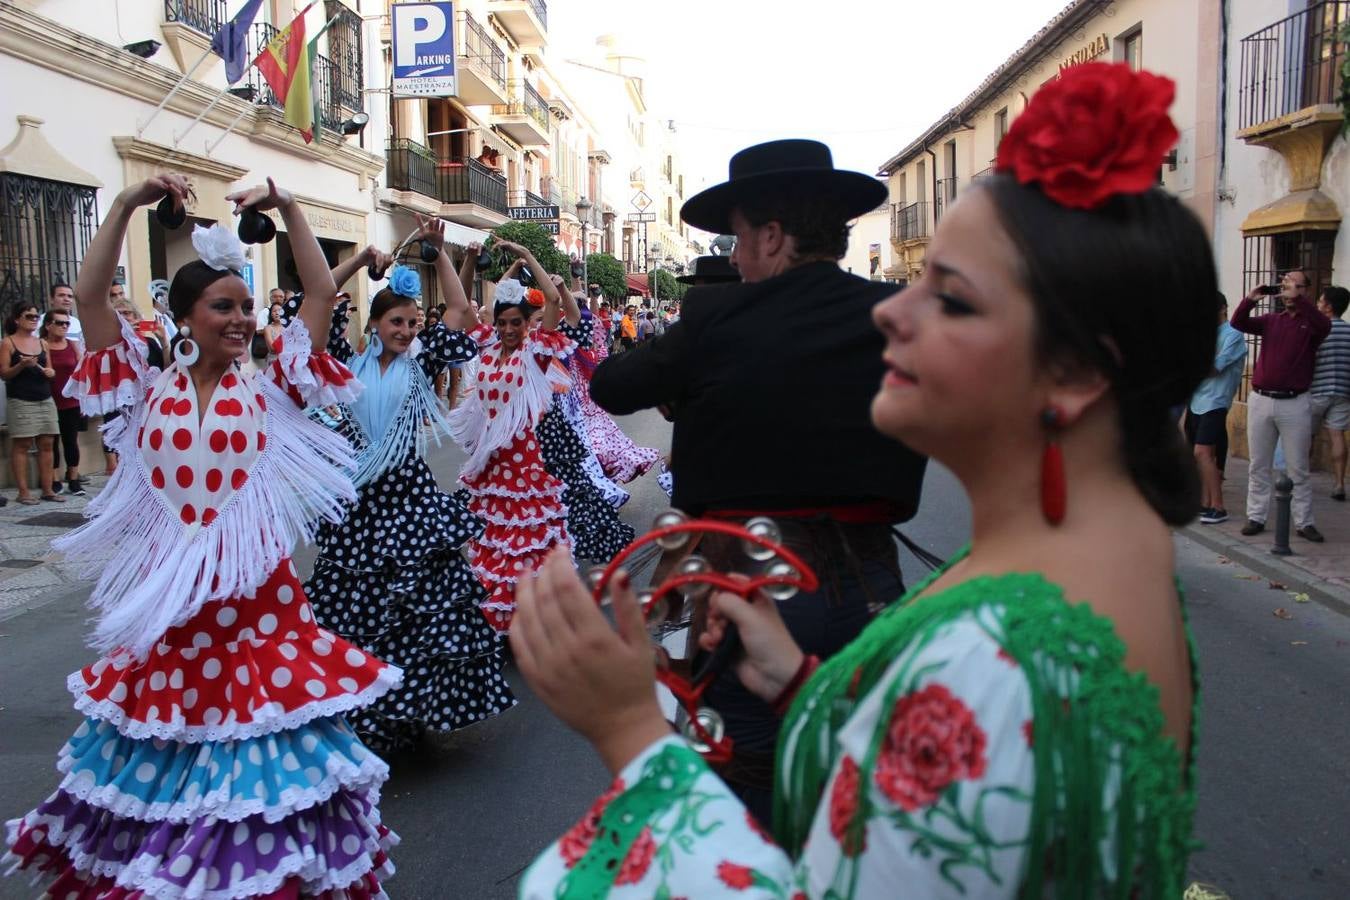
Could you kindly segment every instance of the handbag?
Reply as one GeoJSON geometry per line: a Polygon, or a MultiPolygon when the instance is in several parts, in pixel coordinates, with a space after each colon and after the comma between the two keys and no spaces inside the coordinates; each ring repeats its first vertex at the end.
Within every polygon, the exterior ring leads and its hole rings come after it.
{"type": "Polygon", "coordinates": [[[255,359],[266,359],[270,351],[264,332],[260,331],[255,331],[251,341],[251,356],[255,359]]]}

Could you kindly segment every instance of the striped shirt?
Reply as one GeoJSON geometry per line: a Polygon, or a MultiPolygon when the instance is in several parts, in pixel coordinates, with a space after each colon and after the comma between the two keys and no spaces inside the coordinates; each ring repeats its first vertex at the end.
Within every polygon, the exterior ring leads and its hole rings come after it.
{"type": "Polygon", "coordinates": [[[1334,395],[1350,397],[1350,322],[1335,317],[1330,332],[1319,347],[1317,352],[1313,380],[1309,391],[1314,395],[1334,395]]]}

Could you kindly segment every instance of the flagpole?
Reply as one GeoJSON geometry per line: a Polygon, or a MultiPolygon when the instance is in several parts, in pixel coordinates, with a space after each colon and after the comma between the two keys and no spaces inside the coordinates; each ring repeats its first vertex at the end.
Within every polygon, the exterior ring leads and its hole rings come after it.
{"type": "Polygon", "coordinates": [[[143,123],[139,123],[135,137],[140,138],[145,130],[158,114],[208,58],[214,53],[209,47],[197,60],[186,73],[181,76],[168,93],[143,123]]]}
{"type": "Polygon", "coordinates": [[[224,97],[227,91],[222,90],[196,117],[181,134],[175,132],[173,136],[173,147],[178,147],[180,143],[195,127],[224,97]]]}
{"type": "Polygon", "coordinates": [[[213,142],[206,145],[205,155],[209,156],[212,152],[234,129],[241,120],[246,115],[255,108],[253,104],[249,104],[246,108],[239,113],[230,123],[222,134],[213,142]]]}

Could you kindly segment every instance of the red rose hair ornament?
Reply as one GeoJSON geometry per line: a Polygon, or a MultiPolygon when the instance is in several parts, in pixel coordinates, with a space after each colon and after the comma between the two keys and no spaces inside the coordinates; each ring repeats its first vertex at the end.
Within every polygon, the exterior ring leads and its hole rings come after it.
{"type": "Polygon", "coordinates": [[[1012,175],[1020,184],[1036,183],[1045,195],[1060,205],[1077,209],[1097,209],[1116,195],[1142,193],[1155,185],[1163,157],[1176,143],[1179,135],[1167,112],[1176,94],[1173,80],[1144,71],[1134,71],[1127,64],[1085,63],[1066,69],[1059,79],[1036,91],[1025,111],[1013,123],[998,149],[995,170],[1012,175]]]}

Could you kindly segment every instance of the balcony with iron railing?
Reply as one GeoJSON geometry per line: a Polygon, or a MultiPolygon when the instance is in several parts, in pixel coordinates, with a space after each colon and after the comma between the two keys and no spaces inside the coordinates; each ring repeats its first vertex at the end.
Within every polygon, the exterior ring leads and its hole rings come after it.
{"type": "Polygon", "coordinates": [[[466,12],[461,15],[458,88],[460,100],[468,105],[500,105],[509,103],[510,95],[507,89],[507,61],[505,52],[492,36],[491,31],[466,12]]]}
{"type": "Polygon", "coordinates": [[[506,220],[508,206],[505,178],[494,170],[470,158],[438,158],[431,150],[414,141],[396,138],[389,143],[386,153],[386,184],[393,190],[411,191],[438,201],[446,207],[442,212],[447,218],[476,227],[492,227],[506,220]]]}
{"type": "Polygon", "coordinates": [[[547,42],[547,6],[544,0],[489,0],[488,11],[517,44],[523,47],[539,47],[547,42]]]}
{"type": "Polygon", "coordinates": [[[545,198],[529,190],[519,190],[509,192],[508,199],[510,207],[540,207],[549,206],[550,204],[545,198]]]}
{"type": "Polygon", "coordinates": [[[228,19],[225,0],[165,0],[165,23],[175,22],[184,24],[205,35],[214,35],[228,19]]]}
{"type": "Polygon", "coordinates": [[[514,141],[524,146],[545,146],[549,144],[551,128],[547,105],[534,87],[528,81],[512,81],[509,86],[510,98],[509,103],[493,106],[496,127],[514,141]]]}
{"type": "Polygon", "coordinates": [[[1350,18],[1350,0],[1324,0],[1309,4],[1308,8],[1257,31],[1240,42],[1240,61],[1238,93],[1238,128],[1240,132],[1283,120],[1304,110],[1337,106],[1341,88],[1340,68],[1347,59],[1347,45],[1341,30],[1350,18]]]}
{"type": "Polygon", "coordinates": [[[891,242],[903,244],[926,239],[930,236],[929,221],[929,204],[926,200],[904,205],[897,204],[892,207],[891,226],[891,242]]]}

